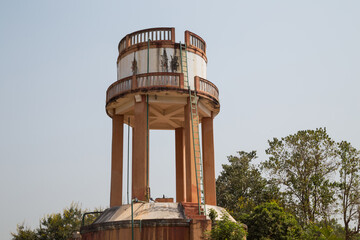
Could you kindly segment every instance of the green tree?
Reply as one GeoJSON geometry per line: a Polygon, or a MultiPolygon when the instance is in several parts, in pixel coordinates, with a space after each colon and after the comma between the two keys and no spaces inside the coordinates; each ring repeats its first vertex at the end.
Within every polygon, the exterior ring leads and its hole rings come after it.
{"type": "Polygon", "coordinates": [[[248,226],[248,240],[291,240],[300,239],[302,231],[300,226],[293,215],[284,211],[284,209],[278,205],[275,201],[271,201],[273,202],[264,203],[256,207],[249,217],[246,223],[248,226]]]}
{"type": "MultiPolygon", "coordinates": [[[[72,203],[69,207],[64,209],[62,213],[50,214],[40,220],[40,224],[38,228],[33,230],[25,227],[24,224],[17,226],[17,233],[11,233],[13,240],[66,240],[70,238],[74,232],[79,231],[82,223],[82,215],[88,210],[82,210],[78,204],[72,203]]],[[[85,224],[91,224],[95,220],[96,216],[94,215],[90,215],[85,218],[85,224]]]]}
{"type": "Polygon", "coordinates": [[[336,155],[336,145],[326,132],[326,128],[321,128],[314,130],[309,130],[299,131],[295,134],[284,137],[280,140],[275,137],[272,141],[268,141],[269,147],[266,151],[270,158],[262,164],[263,169],[269,170],[271,178],[278,183],[285,196],[285,198],[288,208],[292,210],[303,226],[311,222],[319,221],[322,219],[329,219],[331,212],[331,207],[335,200],[335,186],[334,182],[330,181],[330,177],[333,175],[337,168],[336,155]]]}
{"type": "Polygon", "coordinates": [[[307,225],[304,229],[301,239],[306,240],[342,240],[346,237],[345,236],[344,228],[333,219],[332,220],[325,222],[315,223],[311,223],[307,225]]]}
{"type": "Polygon", "coordinates": [[[338,154],[340,158],[340,169],[339,171],[340,175],[339,188],[339,192],[338,196],[340,200],[341,204],[341,208],[346,236],[345,240],[350,240],[355,235],[359,233],[360,223],[360,167],[360,152],[350,145],[352,144],[345,141],[340,142],[342,143],[338,143],[338,154]],[[351,229],[351,223],[353,227],[351,229]]]}
{"type": "Polygon", "coordinates": [[[267,201],[278,198],[278,188],[274,185],[270,184],[266,179],[262,177],[260,171],[250,162],[256,158],[256,151],[247,152],[242,151],[238,152],[239,156],[229,156],[228,159],[231,164],[222,164],[223,169],[216,181],[216,189],[218,205],[226,208],[236,220],[243,222],[255,206],[267,201]]]}
{"type": "Polygon", "coordinates": [[[216,240],[239,240],[243,239],[246,235],[246,231],[243,226],[236,222],[231,221],[228,216],[227,214],[223,214],[220,221],[217,222],[208,235],[207,239],[216,240]]]}
{"type": "Polygon", "coordinates": [[[13,238],[11,239],[16,240],[38,240],[38,236],[37,236],[36,232],[24,226],[24,222],[23,224],[17,226],[17,234],[12,233],[13,238]]]}

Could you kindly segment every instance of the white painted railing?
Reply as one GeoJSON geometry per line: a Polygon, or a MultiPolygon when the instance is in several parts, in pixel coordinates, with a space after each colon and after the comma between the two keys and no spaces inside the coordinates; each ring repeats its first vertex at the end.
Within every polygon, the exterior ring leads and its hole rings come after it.
{"type": "MultiPolygon", "coordinates": [[[[148,90],[166,90],[167,88],[170,90],[181,90],[186,93],[188,90],[184,85],[183,74],[179,73],[157,72],[146,74],[141,74],[128,77],[119,80],[114,83],[108,88],[106,98],[106,103],[118,96],[122,94],[139,91],[148,90]]],[[[219,92],[217,88],[214,84],[207,80],[196,76],[195,79],[195,89],[198,95],[212,98],[218,101],[219,96],[219,92]]]]}
{"type": "Polygon", "coordinates": [[[127,35],[120,41],[119,46],[119,53],[120,53],[127,48],[131,47],[131,46],[139,44],[148,42],[148,40],[151,40],[152,42],[157,41],[162,41],[175,42],[175,29],[173,28],[152,28],[150,29],[146,29],[134,32],[127,35]]]}
{"type": "Polygon", "coordinates": [[[107,93],[107,101],[114,97],[115,96],[124,92],[129,91],[131,90],[132,86],[132,79],[130,78],[126,78],[116,82],[109,87],[107,93]]]}
{"type": "Polygon", "coordinates": [[[146,76],[142,76],[137,78],[137,87],[140,88],[145,87],[164,86],[170,86],[179,87],[180,80],[180,76],[178,75],[150,75],[146,76]]]}
{"type": "Polygon", "coordinates": [[[206,93],[210,95],[216,99],[218,100],[219,96],[219,92],[217,87],[214,84],[207,80],[202,78],[198,77],[199,80],[198,85],[198,89],[195,90],[206,93]]]}
{"type": "Polygon", "coordinates": [[[189,31],[186,31],[185,34],[185,40],[187,45],[191,47],[192,46],[199,49],[200,50],[204,53],[206,53],[206,44],[204,40],[199,36],[189,31]]]}

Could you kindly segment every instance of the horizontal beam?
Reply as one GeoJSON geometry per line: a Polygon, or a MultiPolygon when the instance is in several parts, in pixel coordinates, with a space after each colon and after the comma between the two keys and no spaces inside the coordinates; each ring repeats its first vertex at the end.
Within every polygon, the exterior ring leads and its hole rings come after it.
{"type": "Polygon", "coordinates": [[[117,114],[117,115],[126,113],[128,110],[134,106],[135,102],[134,100],[131,100],[129,101],[124,104],[123,104],[115,109],[115,114],[117,114]]]}
{"type": "Polygon", "coordinates": [[[149,95],[149,103],[154,103],[171,104],[177,104],[186,105],[187,103],[187,98],[185,97],[169,97],[165,96],[149,95]]]}

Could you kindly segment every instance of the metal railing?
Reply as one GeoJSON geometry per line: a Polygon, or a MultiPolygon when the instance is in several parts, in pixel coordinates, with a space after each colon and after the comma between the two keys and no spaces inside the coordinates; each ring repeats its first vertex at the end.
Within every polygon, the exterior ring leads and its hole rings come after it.
{"type": "Polygon", "coordinates": [[[92,212],[85,212],[82,217],[81,227],[85,226],[85,217],[88,215],[101,214],[104,212],[102,211],[96,211],[92,212]]]}

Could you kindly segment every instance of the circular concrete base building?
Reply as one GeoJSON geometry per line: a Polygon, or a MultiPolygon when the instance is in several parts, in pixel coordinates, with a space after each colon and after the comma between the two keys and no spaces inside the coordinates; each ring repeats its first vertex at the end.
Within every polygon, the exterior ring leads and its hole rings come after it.
{"type": "MultiPolygon", "coordinates": [[[[211,231],[211,221],[203,216],[198,215],[196,203],[195,205],[178,203],[159,202],[155,203],[137,203],[133,204],[133,213],[131,210],[131,205],[124,205],[107,209],[93,224],[81,228],[82,240],[123,239],[158,240],[171,240],[175,239],[184,240],[189,240],[202,239],[204,232],[211,231]]],[[[213,209],[219,214],[218,221],[225,212],[221,207],[206,205],[207,210],[213,209]]]]}
{"type": "Polygon", "coordinates": [[[224,211],[216,205],[213,120],[220,110],[219,92],[216,86],[206,76],[207,59],[205,41],[199,36],[189,31],[185,31],[183,42],[175,43],[175,28],[153,28],[130,33],[121,40],[118,46],[119,55],[117,61],[117,81],[110,85],[106,93],[106,112],[112,119],[112,153],[110,207],[92,224],[81,228],[82,239],[88,240],[103,239],[109,240],[118,239],[200,239],[206,231],[211,230],[211,222],[207,216],[210,208],[216,210],[220,218],[224,211]],[[176,200],[162,197],[151,202],[149,183],[149,132],[153,129],[175,131],[176,200]],[[124,123],[132,128],[132,169],[131,204],[123,205],[123,155],[124,123]]]}

